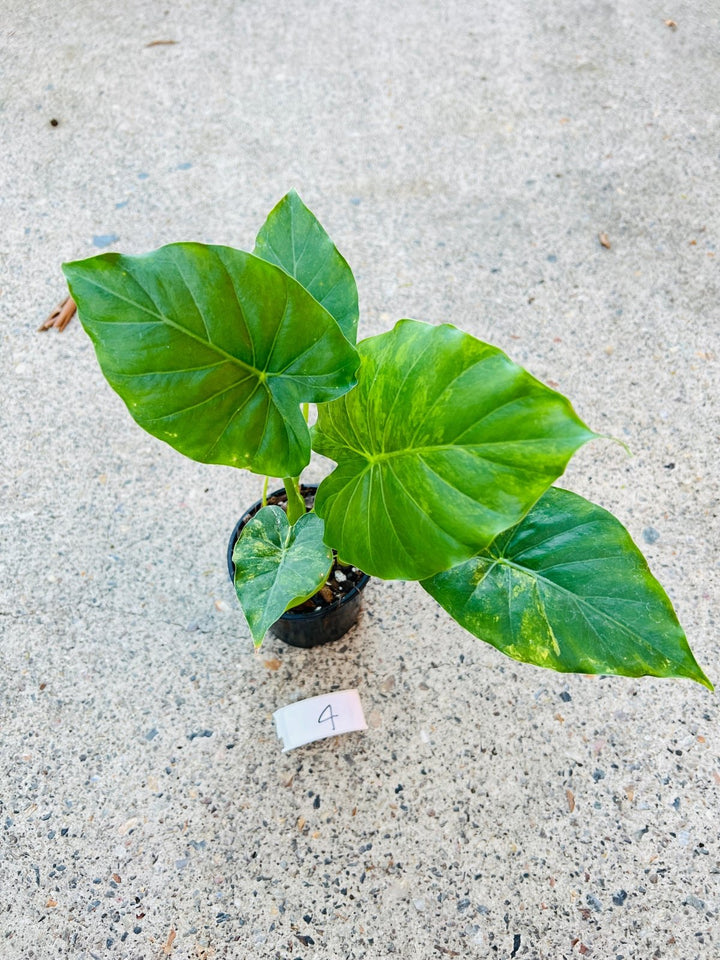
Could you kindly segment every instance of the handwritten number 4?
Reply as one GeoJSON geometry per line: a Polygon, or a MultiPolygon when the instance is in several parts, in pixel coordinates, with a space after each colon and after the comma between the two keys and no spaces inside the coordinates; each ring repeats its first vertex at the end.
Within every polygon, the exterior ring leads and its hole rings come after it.
{"type": "Polygon", "coordinates": [[[332,712],[332,707],[329,703],[323,710],[320,714],[318,718],[318,723],[331,722],[333,731],[336,730],[334,721],[339,715],[332,712]]]}

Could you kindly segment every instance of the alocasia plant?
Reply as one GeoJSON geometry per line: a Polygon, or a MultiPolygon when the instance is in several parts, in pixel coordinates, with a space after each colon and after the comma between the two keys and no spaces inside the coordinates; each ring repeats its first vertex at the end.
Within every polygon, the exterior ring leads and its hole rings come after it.
{"type": "Polygon", "coordinates": [[[417,580],[464,628],[515,659],[566,672],[687,677],[713,688],[694,658],[668,598],[625,529],[610,513],[568,491],[551,487],[577,449],[597,435],[581,421],[566,398],[538,381],[499,350],[453,327],[401,319],[391,331],[357,342],[358,300],[353,273],[321,225],[293,191],[274,208],[259,232],[252,255],[227,247],[178,242],[141,257],[106,254],[64,265],[64,272],[104,374],[141,427],[197,461],[225,464],[284,479],[288,509],[265,505],[245,527],[235,547],[236,591],[257,646],[270,625],[285,611],[321,589],[331,570],[334,550],[347,562],[378,578],[417,580]],[[313,449],[338,464],[319,485],[313,510],[306,514],[298,479],[313,449]],[[318,404],[317,424],[307,427],[309,403],[318,404]]]}

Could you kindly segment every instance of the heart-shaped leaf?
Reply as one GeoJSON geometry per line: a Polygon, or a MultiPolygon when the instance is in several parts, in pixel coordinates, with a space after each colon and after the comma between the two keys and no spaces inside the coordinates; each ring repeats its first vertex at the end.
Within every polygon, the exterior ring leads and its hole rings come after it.
{"type": "Polygon", "coordinates": [[[307,600],[322,587],[330,572],[333,560],[332,552],[323,542],[323,522],[315,513],[307,513],[291,526],[284,511],[278,506],[269,506],[260,510],[245,526],[234,547],[233,558],[235,565],[235,589],[256,646],[260,645],[267,630],[286,610],[307,600]]]}
{"type": "Polygon", "coordinates": [[[319,407],[312,447],[339,464],[318,489],[314,508],[326,521],[326,540],[349,562],[379,578],[422,579],[470,558],[504,529],[517,522],[564,469],[572,453],[595,435],[581,422],[566,399],[536,380],[499,350],[449,325],[435,326],[402,319],[391,332],[365,340],[358,345],[361,361],[357,387],[344,397],[319,407]]]}
{"type": "Polygon", "coordinates": [[[93,340],[102,370],[141,427],[197,461],[230,465],[273,476],[297,476],[310,459],[310,437],[299,404],[331,400],[353,386],[358,357],[331,315],[283,270],[252,255],[226,247],[179,242],[139,257],[110,253],[63,266],[82,324],[93,340]]]}
{"type": "Polygon", "coordinates": [[[280,266],[293,277],[320,303],[332,314],[351,343],[355,343],[359,313],[357,288],[351,269],[313,213],[306,207],[296,192],[292,189],[272,210],[256,238],[255,255],[280,266]]]}
{"type": "Polygon", "coordinates": [[[486,551],[466,562],[422,582],[422,586],[465,628],[514,659],[563,672],[691,678],[712,689],[712,685],[695,661],[667,594],[650,572],[647,563],[621,523],[607,511],[564,489],[550,489],[517,526],[500,534],[486,551]]]}

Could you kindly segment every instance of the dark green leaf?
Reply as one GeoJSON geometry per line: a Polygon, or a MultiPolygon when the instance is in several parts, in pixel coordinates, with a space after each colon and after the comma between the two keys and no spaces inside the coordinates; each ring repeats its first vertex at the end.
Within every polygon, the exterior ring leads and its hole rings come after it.
{"type": "Polygon", "coordinates": [[[323,522],[313,513],[306,513],[291,527],[284,511],[278,506],[269,506],[262,509],[247,523],[235,545],[233,555],[235,566],[235,589],[252,634],[256,646],[260,645],[267,630],[286,610],[309,599],[326,581],[332,566],[332,551],[323,544],[323,522]]]}
{"type": "Polygon", "coordinates": [[[141,427],[197,461],[226,464],[274,476],[298,475],[310,458],[310,439],[299,403],[327,401],[352,388],[358,357],[332,317],[300,285],[279,268],[249,254],[225,247],[180,242],[136,258],[112,253],[63,265],[83,325],[93,340],[103,372],[141,427]]]}
{"type": "Polygon", "coordinates": [[[422,586],[465,628],[514,659],[564,672],[688,677],[713,688],[695,661],[669,599],[624,527],[607,511],[570,492],[551,488],[517,526],[499,535],[486,551],[466,562],[423,582],[422,586]]]}
{"type": "Polygon", "coordinates": [[[358,298],[356,284],[349,266],[319,222],[293,189],[272,210],[256,238],[255,255],[280,266],[300,283],[336,320],[350,342],[355,344],[358,319],[358,298]]]}
{"type": "Polygon", "coordinates": [[[471,557],[502,530],[517,522],[564,469],[572,453],[595,435],[579,420],[566,398],[544,386],[498,350],[449,325],[435,326],[404,319],[391,332],[362,341],[358,348],[362,359],[356,388],[344,397],[319,407],[312,447],[339,464],[319,487],[314,508],[326,520],[326,540],[349,562],[381,578],[422,579],[471,557]]]}

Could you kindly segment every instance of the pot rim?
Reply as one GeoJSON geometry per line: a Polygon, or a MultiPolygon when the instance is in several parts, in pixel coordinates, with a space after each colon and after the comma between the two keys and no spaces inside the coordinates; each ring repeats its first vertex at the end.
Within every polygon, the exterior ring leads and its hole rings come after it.
{"type": "MultiPolygon", "coordinates": [[[[337,609],[343,606],[360,593],[370,580],[370,576],[362,571],[362,578],[346,593],[329,605],[310,611],[295,612],[291,609],[283,613],[279,619],[292,621],[310,621],[323,618],[337,609]]],[[[243,527],[262,507],[262,498],[246,510],[236,524],[232,532],[228,545],[227,556],[228,570],[231,581],[234,585],[234,564],[232,558],[235,544],[243,527]]],[[[309,483],[300,485],[301,494],[307,491],[315,492],[318,488],[318,484],[309,483]]],[[[279,496],[286,494],[283,487],[268,494],[268,497],[279,496]]]]}

